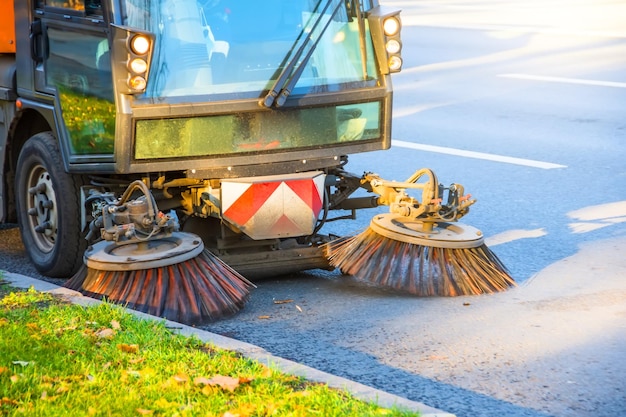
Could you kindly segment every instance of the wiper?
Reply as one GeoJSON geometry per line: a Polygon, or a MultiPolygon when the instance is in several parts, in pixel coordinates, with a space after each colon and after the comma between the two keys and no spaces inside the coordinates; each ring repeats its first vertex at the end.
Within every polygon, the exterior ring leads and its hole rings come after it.
{"type": "Polygon", "coordinates": [[[317,27],[325,17],[325,13],[333,2],[333,0],[329,0],[326,4],[311,28],[309,33],[302,43],[300,47],[281,72],[278,78],[263,100],[261,100],[261,104],[268,108],[272,106],[281,107],[285,102],[303,72],[306,65],[318,45],[320,40],[330,25],[343,2],[339,1],[328,20],[320,31],[317,37],[302,60],[298,62],[304,51],[313,41],[312,37],[317,27]]]}

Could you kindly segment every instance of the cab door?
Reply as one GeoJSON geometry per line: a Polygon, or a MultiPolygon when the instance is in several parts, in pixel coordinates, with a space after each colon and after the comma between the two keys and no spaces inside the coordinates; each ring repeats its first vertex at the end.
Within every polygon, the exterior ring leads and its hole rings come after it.
{"type": "Polygon", "coordinates": [[[38,0],[35,6],[35,17],[31,30],[31,49],[36,63],[34,80],[36,91],[53,97],[57,133],[65,159],[71,163],[103,161],[112,160],[115,131],[115,110],[111,71],[111,63],[107,25],[102,0],[38,0]]]}

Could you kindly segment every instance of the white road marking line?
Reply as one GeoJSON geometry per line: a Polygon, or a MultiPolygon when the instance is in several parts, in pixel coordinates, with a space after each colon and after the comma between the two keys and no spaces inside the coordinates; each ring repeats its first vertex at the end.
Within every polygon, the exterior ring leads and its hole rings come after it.
{"type": "Polygon", "coordinates": [[[487,160],[544,169],[568,168],[567,166],[558,164],[533,160],[511,157],[500,155],[469,151],[452,148],[429,145],[403,141],[394,139],[391,145],[412,149],[430,152],[440,153],[471,158],[487,160]]]}
{"type": "Polygon", "coordinates": [[[582,30],[563,28],[548,28],[537,26],[522,26],[489,24],[449,24],[434,22],[429,23],[424,20],[423,16],[418,15],[410,16],[402,16],[402,21],[403,27],[410,26],[432,28],[452,29],[481,31],[488,32],[530,33],[547,35],[568,36],[603,38],[626,38],[626,32],[622,31],[582,30]]]}
{"type": "Polygon", "coordinates": [[[626,83],[622,82],[616,82],[584,79],[560,77],[544,76],[525,74],[499,74],[498,77],[519,79],[537,81],[551,82],[562,83],[577,84],[609,87],[622,88],[626,88],[626,83]]]}

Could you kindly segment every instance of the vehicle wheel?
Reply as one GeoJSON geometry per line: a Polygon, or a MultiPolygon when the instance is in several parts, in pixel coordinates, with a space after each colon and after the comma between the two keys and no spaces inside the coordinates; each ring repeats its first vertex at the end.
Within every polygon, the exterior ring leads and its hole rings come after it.
{"type": "Polygon", "coordinates": [[[82,262],[83,253],[88,243],[81,232],[80,211],[80,187],[83,183],[83,177],[66,173],[63,168],[63,164],[56,138],[49,132],[42,132],[31,137],[22,148],[18,159],[16,177],[16,198],[17,214],[22,240],[29,257],[39,272],[50,277],[68,277],[74,274],[82,262]]]}

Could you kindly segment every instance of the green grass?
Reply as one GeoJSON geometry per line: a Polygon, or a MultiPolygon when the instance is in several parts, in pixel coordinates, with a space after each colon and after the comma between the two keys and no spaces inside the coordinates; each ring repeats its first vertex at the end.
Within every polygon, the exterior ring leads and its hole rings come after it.
{"type": "Polygon", "coordinates": [[[344,392],[283,373],[231,351],[223,350],[195,339],[177,335],[160,322],[139,319],[118,306],[106,303],[88,307],[69,304],[51,295],[32,290],[20,291],[3,284],[0,276],[0,416],[216,416],[222,417],[267,416],[412,416],[418,414],[394,409],[386,409],[358,400],[344,392]]]}

